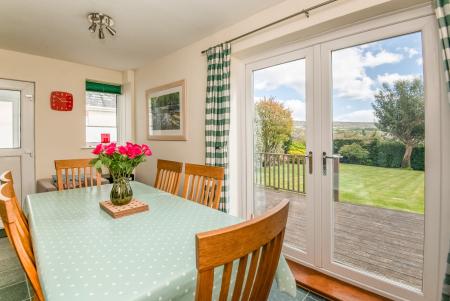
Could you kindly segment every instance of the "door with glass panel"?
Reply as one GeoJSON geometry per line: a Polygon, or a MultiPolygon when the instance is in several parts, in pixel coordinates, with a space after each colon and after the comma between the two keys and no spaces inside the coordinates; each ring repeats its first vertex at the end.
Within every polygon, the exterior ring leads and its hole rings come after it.
{"type": "Polygon", "coordinates": [[[28,82],[0,79],[0,172],[10,169],[13,173],[15,190],[19,199],[23,201],[24,197],[28,194],[33,192],[35,188],[34,168],[34,84],[28,82]]]}
{"type": "Polygon", "coordinates": [[[247,178],[251,179],[247,186],[247,199],[254,215],[258,216],[284,199],[290,199],[290,210],[285,237],[284,251],[287,255],[300,260],[312,261],[313,257],[314,236],[313,229],[313,193],[310,178],[313,174],[312,157],[313,138],[311,121],[313,112],[312,92],[312,49],[306,49],[256,62],[247,66],[248,93],[247,98],[247,150],[247,178]]]}
{"type": "Polygon", "coordinates": [[[322,101],[322,169],[322,224],[324,236],[322,242],[322,261],[325,269],[369,287],[411,300],[422,300],[436,291],[435,264],[438,256],[434,231],[438,231],[438,216],[437,205],[438,199],[439,163],[436,159],[439,149],[438,135],[430,134],[432,128],[436,128],[436,118],[439,114],[438,89],[434,85],[440,81],[432,59],[429,40],[431,35],[426,20],[367,32],[326,43],[321,46],[322,81],[324,94],[322,101]]]}

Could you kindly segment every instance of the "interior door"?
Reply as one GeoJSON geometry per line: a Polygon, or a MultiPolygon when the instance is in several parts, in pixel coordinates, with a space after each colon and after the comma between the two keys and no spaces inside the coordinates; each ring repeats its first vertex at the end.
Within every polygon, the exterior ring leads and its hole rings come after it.
{"type": "Polygon", "coordinates": [[[313,69],[313,48],[309,48],[269,58],[247,65],[247,100],[246,107],[247,133],[247,194],[248,206],[256,217],[284,199],[290,199],[290,210],[285,237],[284,252],[287,256],[306,262],[312,262],[314,258],[314,221],[313,186],[310,180],[314,173],[312,161],[314,154],[313,150],[314,140],[312,121],[313,105],[312,73],[313,69]]]}
{"type": "Polygon", "coordinates": [[[439,212],[439,148],[439,78],[434,54],[436,42],[432,28],[432,19],[423,18],[335,40],[322,45],[321,61],[323,65],[322,134],[322,225],[323,229],[322,252],[323,267],[330,272],[377,290],[408,300],[435,300],[438,280],[436,276],[438,252],[439,212]]]}
{"type": "Polygon", "coordinates": [[[35,188],[34,155],[34,83],[21,81],[0,79],[0,172],[10,169],[13,173],[15,190],[19,199],[23,201],[24,197],[28,194],[34,192],[35,188]]]}

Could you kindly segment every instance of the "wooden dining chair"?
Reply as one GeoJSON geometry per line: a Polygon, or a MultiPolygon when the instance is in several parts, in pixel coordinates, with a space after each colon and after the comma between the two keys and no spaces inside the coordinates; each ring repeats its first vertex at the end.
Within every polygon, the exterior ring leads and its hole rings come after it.
{"type": "Polygon", "coordinates": [[[184,198],[207,206],[216,209],[218,209],[224,177],[224,168],[222,167],[210,166],[193,164],[185,163],[185,175],[182,196],[184,198]]]}
{"type": "Polygon", "coordinates": [[[196,301],[208,301],[212,300],[214,281],[214,271],[216,267],[224,266],[222,276],[219,301],[231,300],[235,301],[242,300],[264,301],[268,298],[279,260],[288,216],[289,200],[284,200],[261,216],[245,222],[225,228],[197,234],[196,239],[196,254],[197,274],[196,301]],[[228,297],[229,293],[234,260],[239,260],[234,287],[231,298],[228,297]],[[248,271],[246,276],[247,266],[248,271]]]}
{"type": "Polygon", "coordinates": [[[11,182],[5,182],[0,187],[0,215],[8,237],[30,282],[33,288],[37,300],[44,301],[44,299],[34,259],[34,255],[29,237],[25,237],[21,230],[21,228],[18,223],[19,218],[14,209],[12,198],[14,194],[13,186],[11,182]]]}
{"type": "MultiPolygon", "coordinates": [[[[14,187],[14,183],[12,173],[9,169],[0,176],[0,184],[10,183],[11,184],[10,188],[12,188],[7,192],[11,194],[10,195],[12,204],[13,211],[14,210],[17,217],[17,224],[19,228],[20,232],[25,238],[31,242],[31,237],[30,235],[28,221],[20,205],[15,192],[14,187]]],[[[32,253],[30,253],[30,256],[32,256],[32,253]]]]}
{"type": "Polygon", "coordinates": [[[179,191],[181,175],[182,173],[183,164],[184,163],[180,162],[158,159],[157,164],[157,173],[154,187],[172,194],[177,195],[179,191]]]}
{"type": "Polygon", "coordinates": [[[101,174],[93,167],[91,163],[91,159],[72,159],[68,160],[55,160],[55,166],[57,177],[57,184],[58,190],[61,190],[94,186],[94,182],[97,186],[101,186],[101,174]]]}

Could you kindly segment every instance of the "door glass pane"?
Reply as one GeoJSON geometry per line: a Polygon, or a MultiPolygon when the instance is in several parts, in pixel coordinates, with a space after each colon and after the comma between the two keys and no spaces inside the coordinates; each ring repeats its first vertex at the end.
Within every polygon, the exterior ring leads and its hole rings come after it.
{"type": "Polygon", "coordinates": [[[337,158],[327,160],[333,167],[333,190],[334,225],[333,260],[342,264],[419,289],[422,289],[424,233],[424,174],[425,150],[424,143],[425,127],[422,46],[421,33],[412,33],[332,52],[333,105],[333,151],[337,158]]]}
{"type": "Polygon", "coordinates": [[[21,95],[20,91],[8,90],[0,90],[0,148],[20,148],[20,101],[21,95]]]}
{"type": "Polygon", "coordinates": [[[305,59],[297,60],[259,70],[253,72],[254,102],[254,169],[254,206],[256,215],[260,215],[284,199],[290,199],[290,209],[285,240],[285,244],[300,250],[306,251],[306,213],[305,166],[306,136],[305,59]]]}

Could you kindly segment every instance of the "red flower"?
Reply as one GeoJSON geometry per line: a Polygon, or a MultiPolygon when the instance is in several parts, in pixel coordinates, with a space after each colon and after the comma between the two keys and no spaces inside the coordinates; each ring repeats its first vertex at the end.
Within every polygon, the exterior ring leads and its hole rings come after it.
{"type": "Polygon", "coordinates": [[[141,148],[143,153],[143,154],[147,156],[151,156],[152,154],[152,152],[148,145],[144,144],[143,143],[141,148]]]}
{"type": "Polygon", "coordinates": [[[93,154],[98,155],[102,153],[104,149],[103,150],[103,146],[102,144],[98,144],[94,150],[92,152],[93,154]]]}
{"type": "Polygon", "coordinates": [[[126,146],[119,146],[118,150],[120,154],[125,155],[127,154],[128,150],[126,146]]]}
{"type": "Polygon", "coordinates": [[[116,150],[116,143],[112,143],[108,145],[107,145],[105,149],[105,153],[110,156],[114,154],[116,150]]]}

